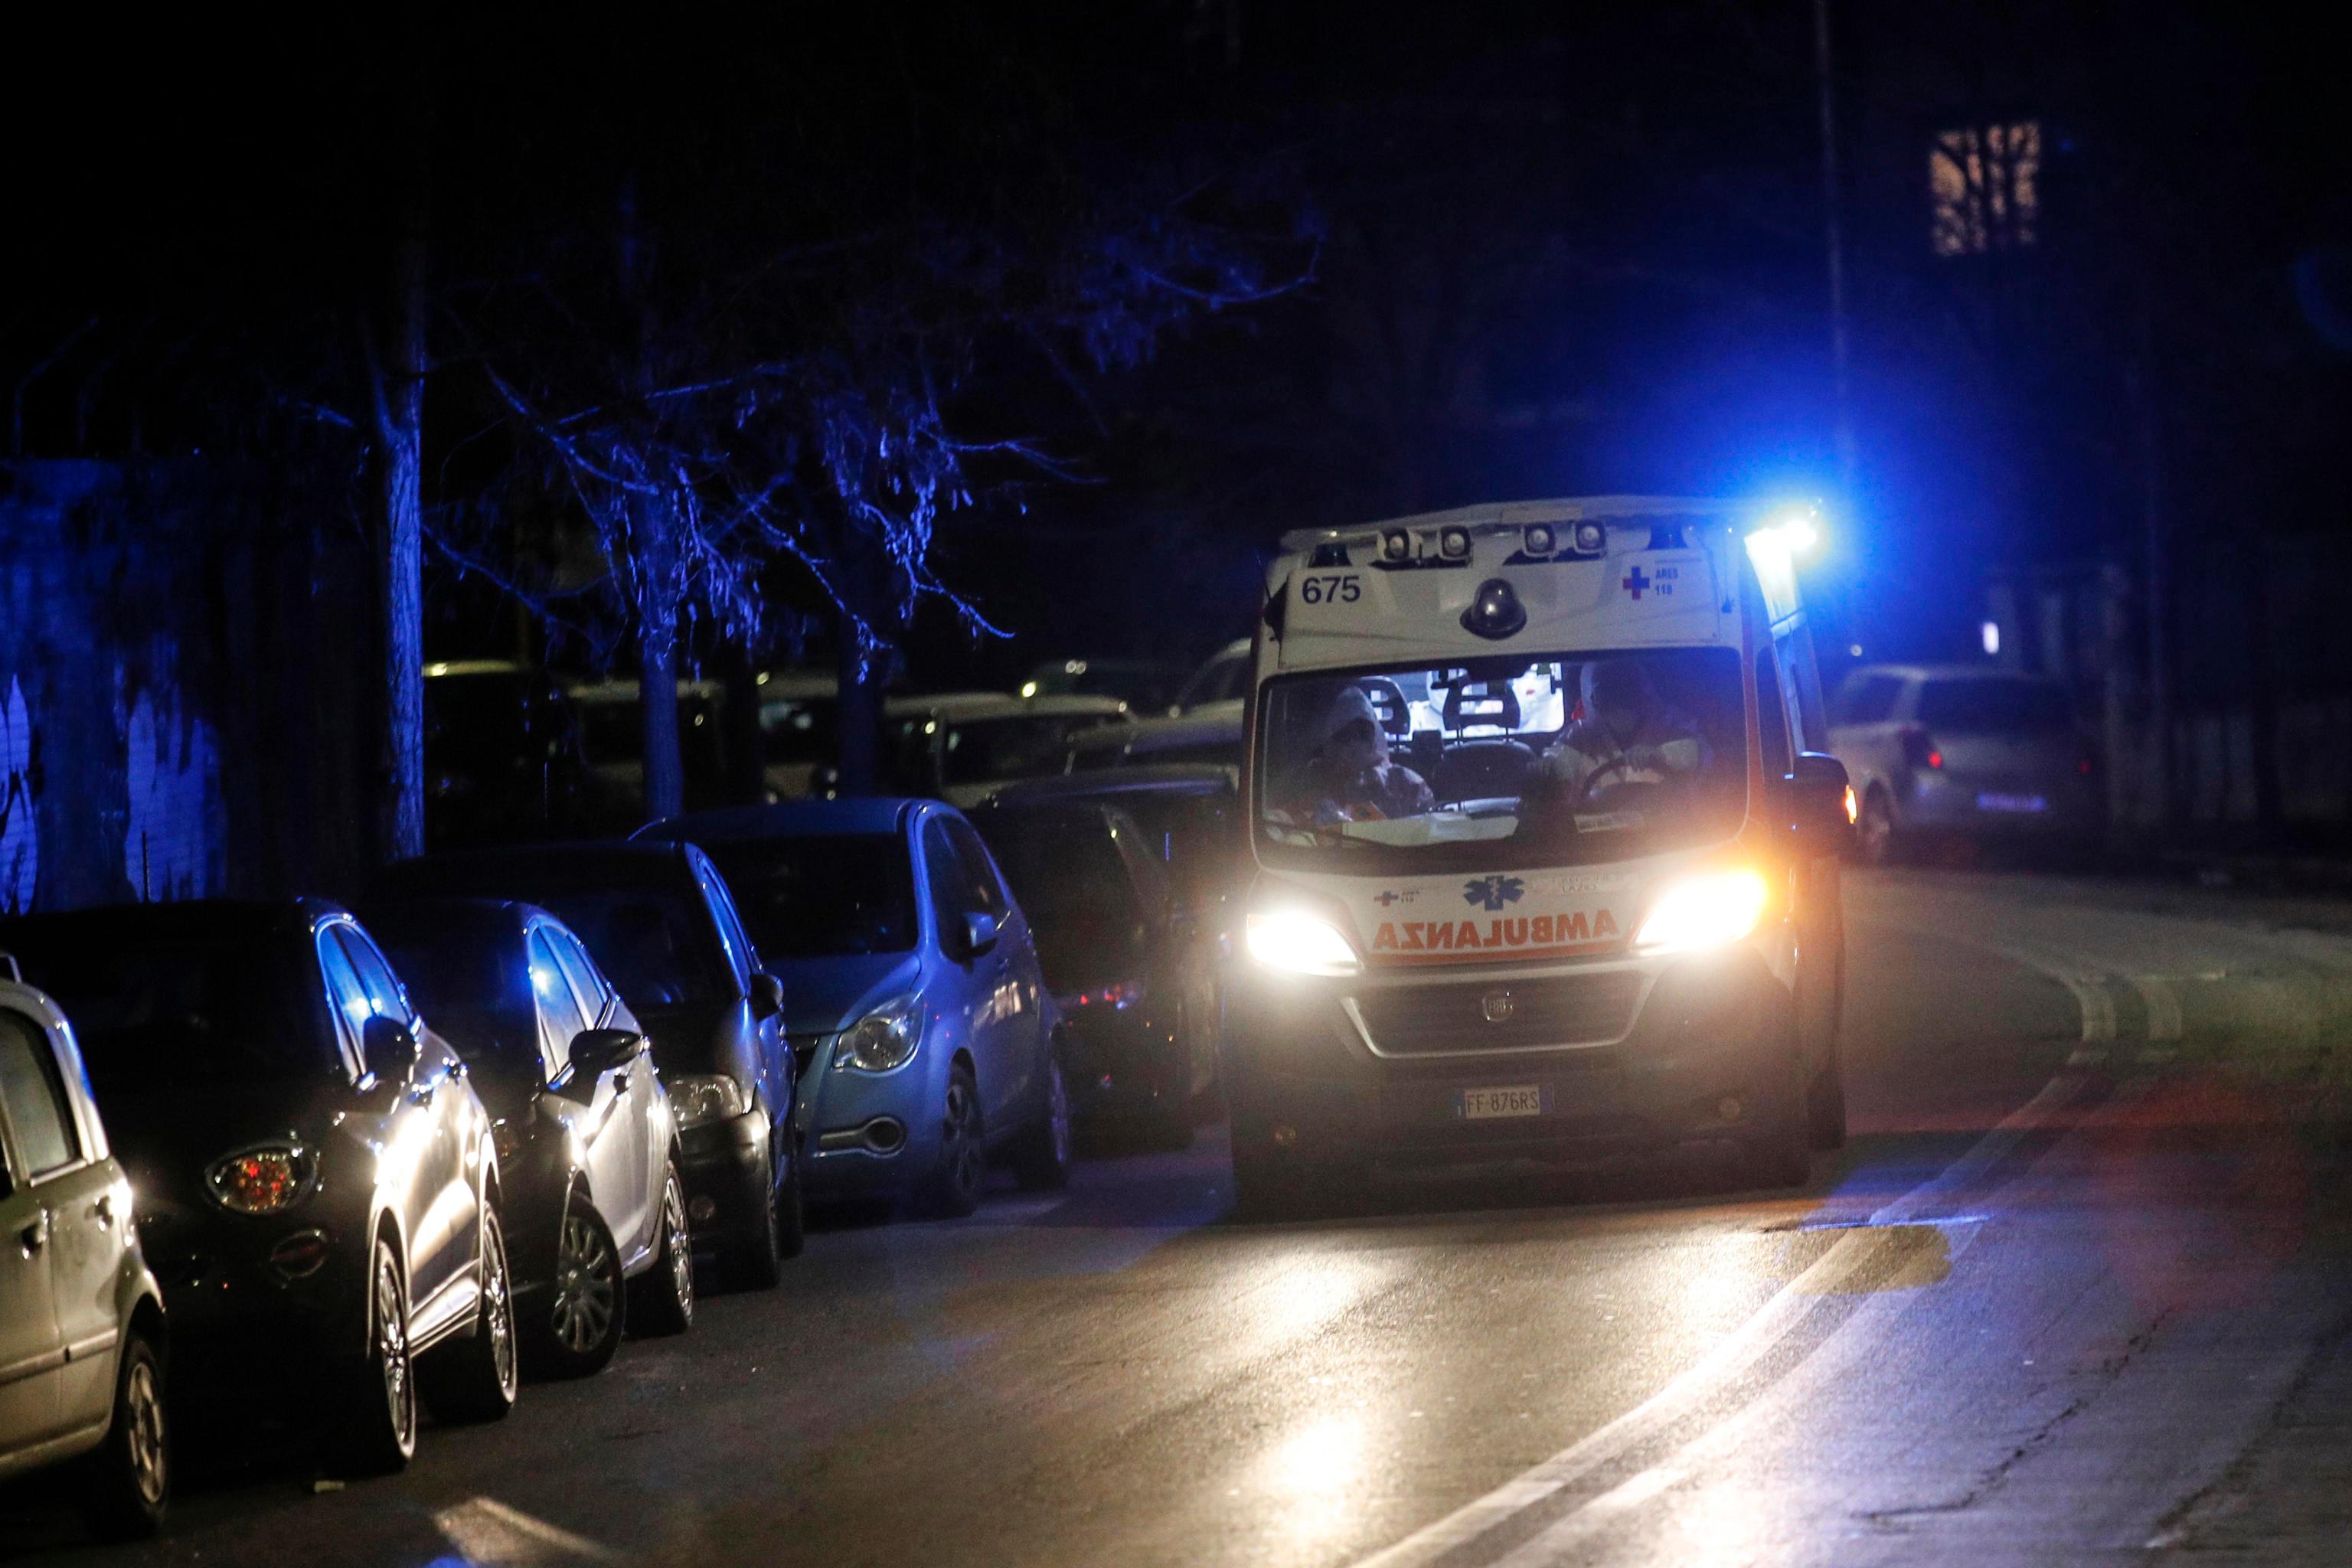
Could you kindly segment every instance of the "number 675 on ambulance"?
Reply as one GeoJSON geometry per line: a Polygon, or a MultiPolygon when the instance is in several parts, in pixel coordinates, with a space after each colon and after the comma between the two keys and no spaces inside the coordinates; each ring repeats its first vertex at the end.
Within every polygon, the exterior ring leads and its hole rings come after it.
{"type": "Polygon", "coordinates": [[[1244,954],[1228,991],[1227,1067],[1236,1193],[1244,1208],[1268,1209],[1362,1180],[1371,1163],[1579,1157],[1696,1139],[1736,1142],[1758,1184],[1802,1183],[1813,1151],[1843,1141],[1845,1115],[1837,1029],[1843,963],[1838,856],[1852,828],[1852,798],[1842,765],[1810,748],[1827,734],[1793,557],[1811,525],[1728,501],[1616,497],[1493,505],[1285,537],[1255,638],[1245,784],[1251,819],[1244,954]]]}

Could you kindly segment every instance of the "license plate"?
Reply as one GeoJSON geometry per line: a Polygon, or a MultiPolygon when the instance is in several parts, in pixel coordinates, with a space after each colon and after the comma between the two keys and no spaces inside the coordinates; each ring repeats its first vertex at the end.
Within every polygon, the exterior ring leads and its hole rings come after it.
{"type": "Polygon", "coordinates": [[[1550,1111],[1550,1091],[1548,1085],[1470,1088],[1456,1092],[1454,1112],[1457,1119],[1469,1120],[1540,1116],[1550,1111]]]}
{"type": "Polygon", "coordinates": [[[2046,798],[2042,795],[2002,793],[1979,793],[1977,797],[1977,805],[1979,810],[2011,813],[2039,813],[2047,809],[2046,798]]]}

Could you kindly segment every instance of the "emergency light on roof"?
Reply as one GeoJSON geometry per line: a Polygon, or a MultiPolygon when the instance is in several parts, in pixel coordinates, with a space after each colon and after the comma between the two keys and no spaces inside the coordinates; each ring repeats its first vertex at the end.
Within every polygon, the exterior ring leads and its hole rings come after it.
{"type": "Polygon", "coordinates": [[[1548,555],[1554,550],[1557,541],[1553,531],[1549,525],[1536,524],[1528,527],[1525,531],[1524,538],[1525,547],[1530,554],[1548,555]]]}
{"type": "Polygon", "coordinates": [[[1447,560],[1465,560],[1471,552],[1471,537],[1468,529],[1454,524],[1443,530],[1440,535],[1441,552],[1447,560]]]}

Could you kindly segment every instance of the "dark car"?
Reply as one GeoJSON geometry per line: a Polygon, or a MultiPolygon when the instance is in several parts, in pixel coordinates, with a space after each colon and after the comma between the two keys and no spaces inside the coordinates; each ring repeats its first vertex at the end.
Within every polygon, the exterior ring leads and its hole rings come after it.
{"type": "Polygon", "coordinates": [[[1168,707],[1190,672],[1184,665],[1147,659],[1073,658],[1045,661],[1034,667],[1021,684],[1018,694],[1024,699],[1053,695],[1109,696],[1122,700],[1137,712],[1158,712],[1168,707]]]}
{"type": "Polygon", "coordinates": [[[425,1012],[473,1069],[473,1081],[492,1118],[499,1154],[516,1313],[527,1347],[556,1375],[592,1373],[610,1362],[625,1331],[674,1333],[691,1326],[694,1306],[688,1200],[677,1168],[676,1125],[668,1095],[651,1064],[649,1043],[620,995],[573,933],[545,910],[523,903],[421,899],[369,909],[368,921],[425,1012]]]}
{"type": "Polygon", "coordinates": [[[1144,1125],[1155,1143],[1180,1147],[1191,1140],[1194,1105],[1214,1082],[1218,1047],[1214,975],[1192,912],[1177,896],[1158,850],[1128,815],[1099,804],[1002,804],[975,810],[971,816],[1030,920],[1043,972],[1065,1018],[1062,1049],[1075,1113],[1144,1125]]]}
{"type": "Polygon", "coordinates": [[[425,668],[424,703],[427,836],[434,847],[531,839],[580,831],[601,812],[572,707],[543,670],[505,659],[431,662],[425,668]]]}
{"type": "Polygon", "coordinates": [[[162,1286],[173,1331],[175,1386],[206,1403],[236,1404],[277,1373],[322,1393],[350,1466],[394,1469],[415,1452],[418,1394],[442,1420],[498,1418],[515,1399],[517,1347],[501,1222],[501,1177],[489,1120],[462,1059],[420,1016],[382,952],[347,910],[320,901],[198,901],[36,916],[0,922],[0,944],[71,1018],[112,1142],[136,1189],[142,1248],[162,1286]]]}
{"type": "Polygon", "coordinates": [[[859,798],[736,808],[649,826],[639,837],[695,837],[724,869],[761,943],[787,978],[790,1039],[806,1074],[799,1120],[809,1146],[811,1190],[833,1195],[911,1195],[949,1215],[968,1215],[980,1204],[990,1155],[1005,1157],[1025,1187],[1057,1187],[1066,1182],[1070,1154],[1068,1100],[1055,1047],[1055,1020],[1021,907],[1007,895],[987,850],[961,814],[937,801],[859,798]]]}
{"type": "Polygon", "coordinates": [[[374,889],[378,900],[437,896],[516,900],[546,908],[578,935],[646,1029],[679,1120],[678,1158],[696,1247],[715,1251],[730,1278],[741,1287],[771,1288],[780,1280],[780,1263],[803,1247],[801,1163],[792,1127],[796,1078],[783,1034],[784,988],[762,968],[722,877],[698,847],[677,844],[589,842],[422,858],[388,868],[374,889]]]}

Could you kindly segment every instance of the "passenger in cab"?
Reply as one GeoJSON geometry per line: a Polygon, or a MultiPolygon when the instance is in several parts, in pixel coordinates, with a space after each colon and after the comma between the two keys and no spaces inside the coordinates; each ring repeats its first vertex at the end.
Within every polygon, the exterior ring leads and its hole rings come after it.
{"type": "Polygon", "coordinates": [[[1633,658],[1589,662],[1581,671],[1581,715],[1541,758],[1540,773],[1555,795],[1568,804],[1592,803],[1621,784],[1667,785],[1687,781],[1706,769],[1712,752],[1696,722],[1662,701],[1644,665],[1633,658]]]}
{"type": "Polygon", "coordinates": [[[1320,826],[1339,823],[1405,817],[1430,812],[1435,806],[1432,790],[1417,773],[1390,761],[1387,743],[1371,700],[1361,687],[1351,684],[1340,689],[1321,727],[1322,742],[1277,795],[1293,819],[1320,826]]]}

